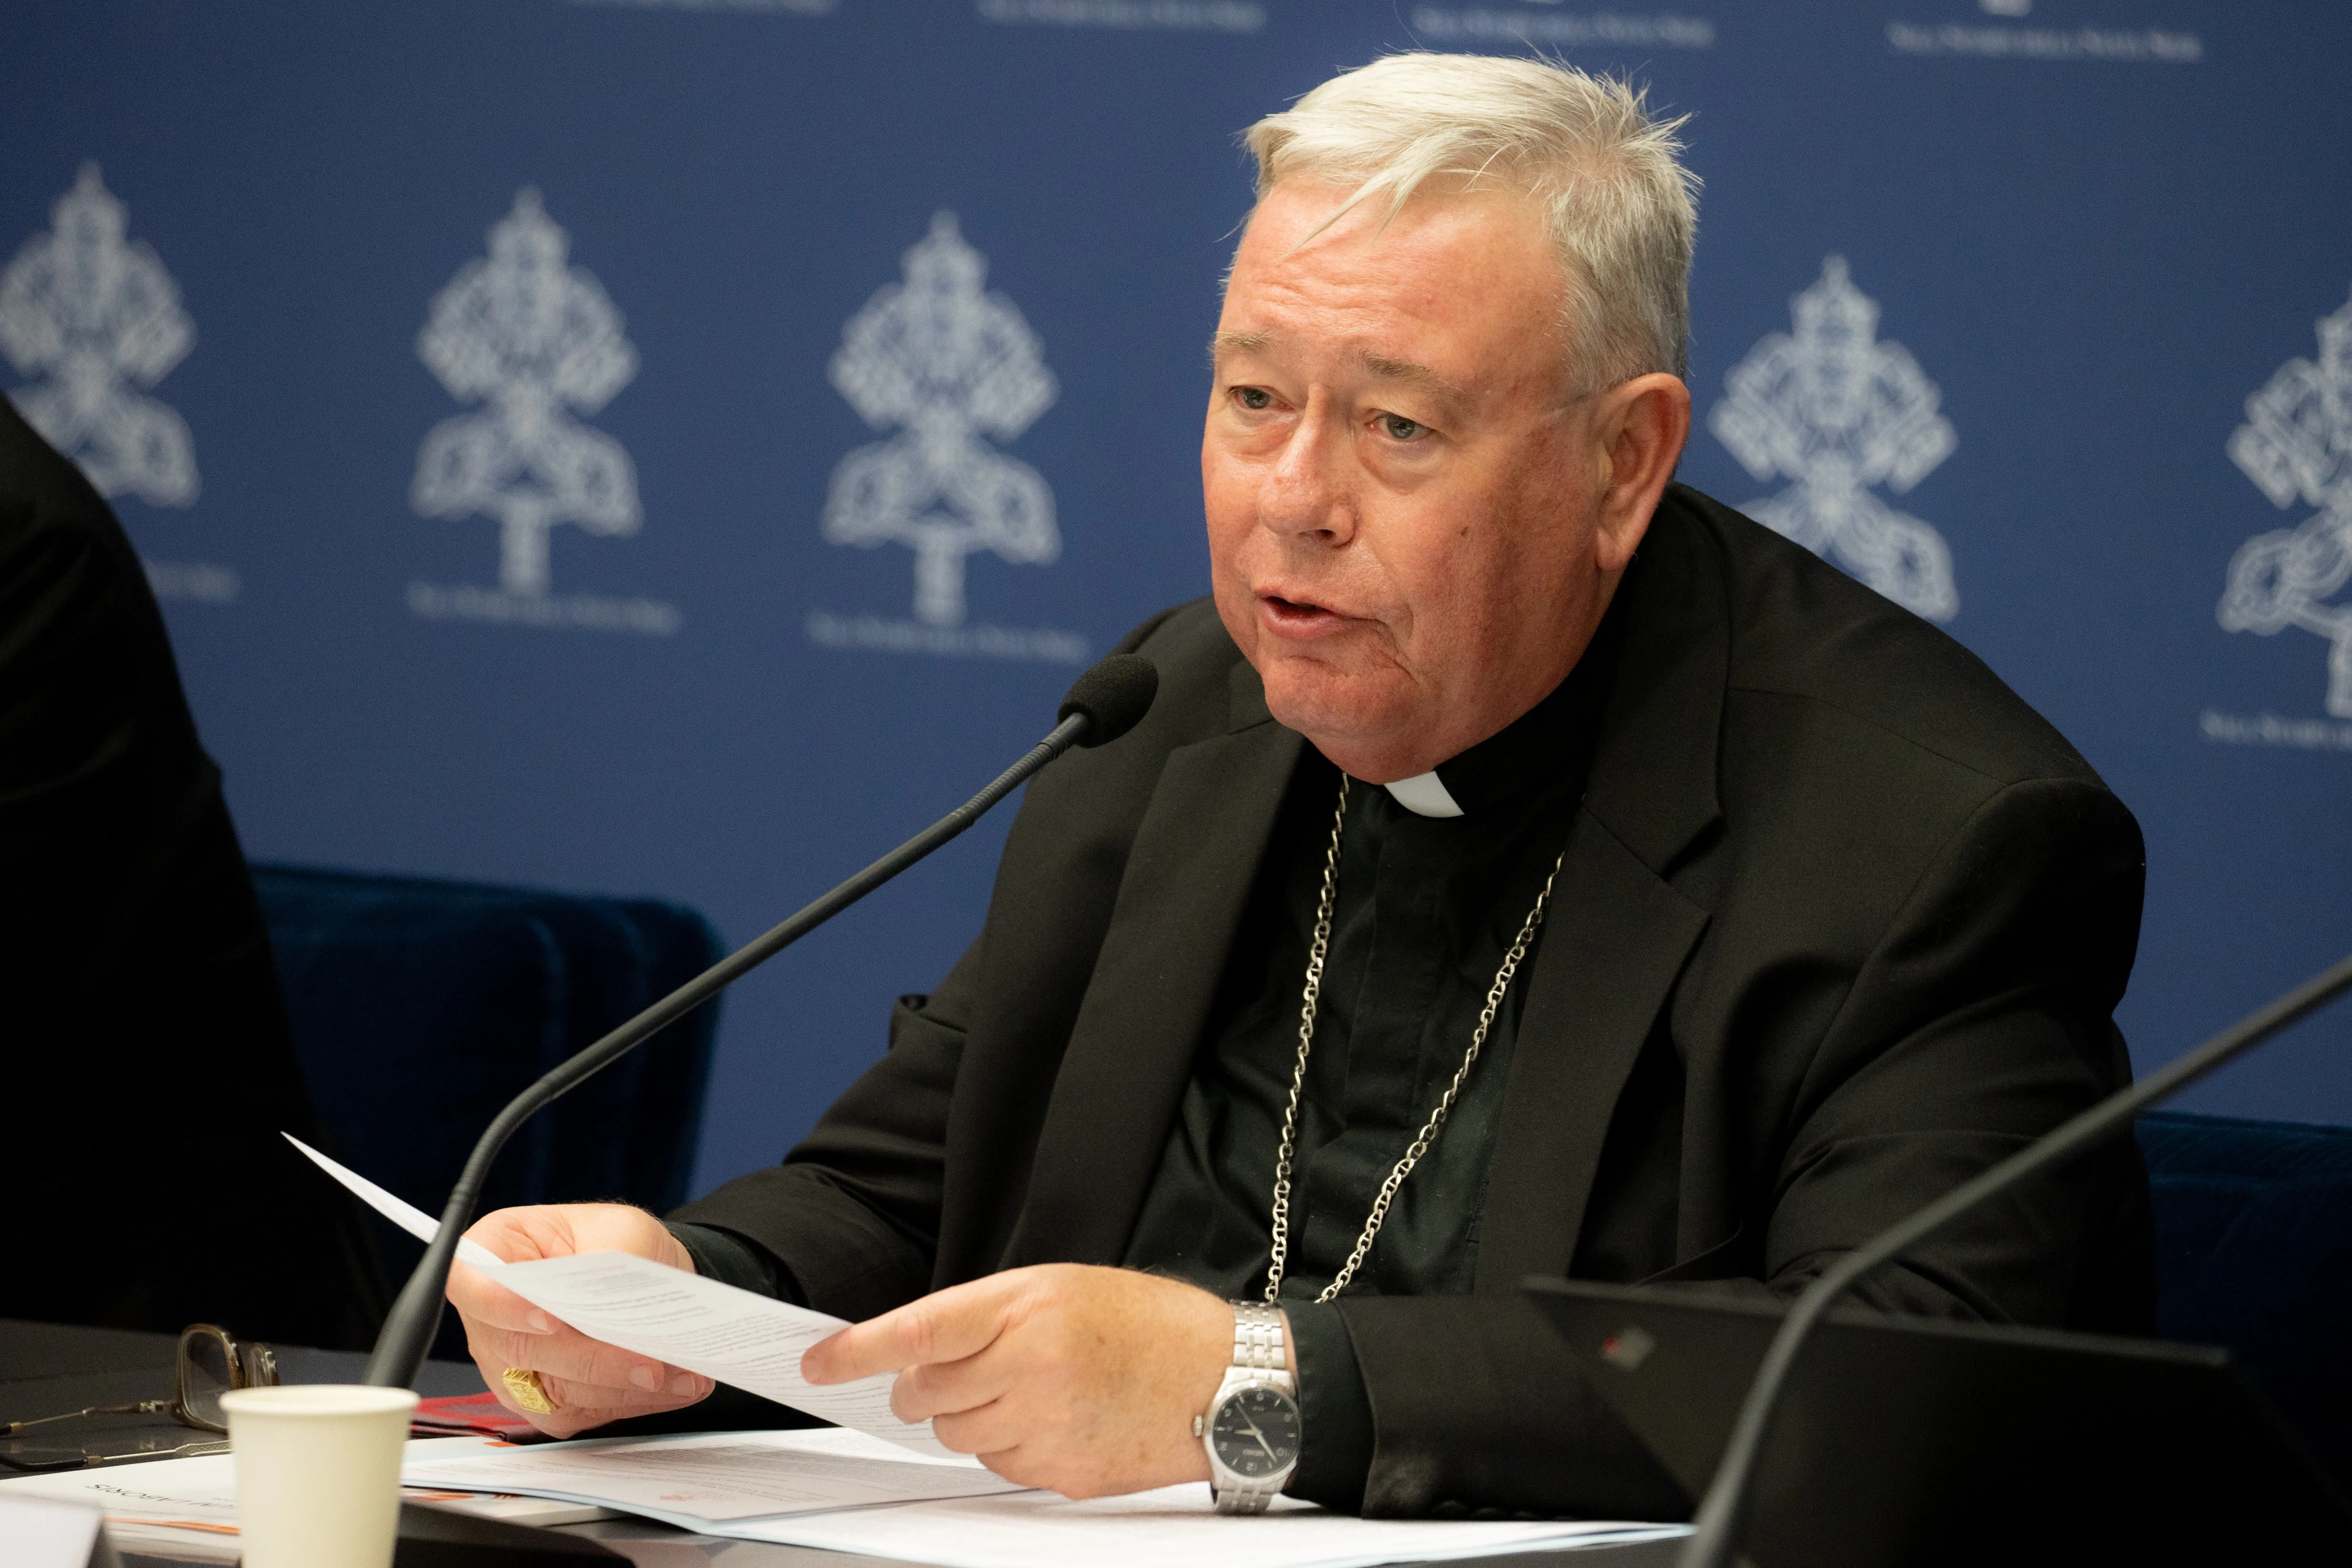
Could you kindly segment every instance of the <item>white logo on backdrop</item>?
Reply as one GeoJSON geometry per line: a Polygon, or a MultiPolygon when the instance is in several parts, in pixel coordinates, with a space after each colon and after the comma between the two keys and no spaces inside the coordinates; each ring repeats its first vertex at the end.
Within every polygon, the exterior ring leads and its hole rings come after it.
{"type": "Polygon", "coordinates": [[[53,207],[53,230],[27,240],[0,276],[0,348],[20,373],[47,377],[10,395],[26,419],[55,447],[76,460],[102,495],[133,494],[155,506],[188,507],[198,498],[199,483],[189,427],[176,411],[137,389],[153,386],[188,354],[196,334],[173,281],[152,248],[143,241],[127,241],[127,209],[105,188],[95,163],[83,164],[76,184],[53,207]]]}
{"type": "Polygon", "coordinates": [[[835,9],[835,0],[568,0],[571,5],[585,7],[705,12],[730,12],[742,14],[785,14],[812,16],[830,15],[835,9]]]}
{"type": "Polygon", "coordinates": [[[2273,635],[2293,625],[2330,640],[2326,711],[2338,719],[2352,719],[2352,603],[2328,602],[2352,577],[2352,300],[2316,324],[2318,359],[2292,358],[2245,403],[2246,419],[2227,442],[2228,456],[2278,509],[2302,502],[2317,510],[2297,526],[2257,534],[2241,545],[2229,565],[2227,585],[2216,614],[2223,629],[2273,635]]]}
{"type": "Polygon", "coordinates": [[[2033,0],[1978,0],[1977,10],[1994,21],[1922,23],[1889,19],[1885,33],[1892,52],[1909,56],[2007,59],[2092,64],[2195,65],[2204,59],[2204,43],[2199,35],[2167,26],[2063,26],[2014,25],[2033,15],[2033,0]]]}
{"type": "Polygon", "coordinates": [[[926,624],[952,627],[965,619],[964,559],[986,550],[1013,563],[1050,564],[1061,548],[1050,489],[1034,468],[994,450],[979,437],[1015,438],[1055,400],[1058,390],[1036,336],[1009,300],[982,291],[986,260],[961,237],[953,214],[937,214],[928,237],[906,253],[904,284],[885,286],[848,323],[829,370],[833,384],[867,423],[878,428],[902,426],[900,436],[852,451],[835,469],[822,525],[828,542],[868,547],[892,541],[915,552],[915,615],[926,624]]]}
{"type": "MultiPolygon", "coordinates": [[[[1427,44],[1494,43],[1514,45],[1522,50],[1533,47],[1568,47],[1709,48],[1717,42],[1717,26],[1707,18],[1685,15],[1502,9],[1486,6],[1446,7],[1423,5],[1413,7],[1408,20],[1416,37],[1427,44]]],[[[1529,5],[1554,6],[1561,0],[1527,0],[1529,5]]]]}
{"type": "Polygon", "coordinates": [[[1254,0],[977,0],[976,11],[983,20],[1003,25],[1024,25],[1135,30],[1184,31],[1247,34],[1261,31],[1267,21],[1266,7],[1254,0]]]}
{"type": "Polygon", "coordinates": [[[488,257],[467,263],[434,300],[416,347],[420,358],[455,398],[484,406],[436,425],[420,447],[410,499],[417,514],[440,518],[490,517],[500,524],[499,590],[411,584],[410,607],[423,616],[667,633],[677,629],[677,609],[651,602],[551,594],[550,533],[566,521],[599,536],[634,535],[643,521],[633,465],[621,443],[573,417],[596,414],[635,377],[639,363],[616,307],[591,272],[568,264],[569,235],[547,216],[536,189],[524,188],[509,215],[490,228],[488,257]]]}
{"type": "MultiPolygon", "coordinates": [[[[0,275],[0,349],[20,373],[46,377],[10,395],[28,424],[79,465],[102,496],[134,495],[152,505],[187,508],[198,499],[200,485],[189,428],[178,412],[139,389],[155,385],[190,353],[196,333],[173,279],[150,245],[127,240],[127,210],[106,188],[97,163],[84,163],[74,186],[53,205],[53,228],[26,241],[0,275]]],[[[242,583],[235,568],[209,563],[144,559],[144,570],[156,598],[222,605],[236,600],[242,583]]]]}
{"type": "Polygon", "coordinates": [[[1051,490],[1037,471],[988,444],[1014,439],[1053,404],[1059,392],[1036,335],[1009,299],[983,291],[986,259],[961,237],[953,213],[937,213],[928,236],[904,254],[904,283],[884,286],[848,322],[828,372],[834,385],[869,425],[900,434],[849,452],[834,471],[822,520],[823,538],[837,545],[903,544],[914,552],[914,626],[813,616],[810,635],[828,645],[1071,659],[1069,635],[976,627],[964,634],[966,558],[988,552],[1013,564],[1051,564],[1062,547],[1051,490]]]}
{"type": "Polygon", "coordinates": [[[1769,333],[1726,376],[1727,396],[1709,413],[1709,429],[1759,482],[1780,475],[1794,480],[1785,490],[1744,509],[1780,532],[1840,564],[1866,584],[1923,616],[1948,621],[1959,608],[1950,551],[1932,525],[1893,508],[1871,491],[1874,485],[1906,493],[1956,449],[1956,431],[1938,411],[1939,392],[1901,344],[1875,338],[1880,308],[1851,283],[1843,258],[1831,255],[1818,281],[1791,300],[1793,334],[1769,333]]]}

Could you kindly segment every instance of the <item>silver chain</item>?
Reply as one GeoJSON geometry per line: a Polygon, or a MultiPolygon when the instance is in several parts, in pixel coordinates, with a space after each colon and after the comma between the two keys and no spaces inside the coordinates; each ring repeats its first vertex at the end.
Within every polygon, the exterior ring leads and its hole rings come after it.
{"type": "MultiPolygon", "coordinates": [[[[1313,1037],[1335,902],[1339,851],[1351,780],[1342,773],[1305,979],[1297,1053],[1277,1160],[1271,1222],[1271,1257],[1264,1300],[1276,1303],[1286,1266],[1291,1178],[1298,1114],[1313,1037]]],[[[1565,854],[1563,849],[1498,970],[1459,1069],[1419,1133],[1383,1183],[1351,1255],[1330,1284],[1317,1298],[1318,1304],[1331,1302],[1349,1283],[1366,1258],[1402,1184],[1432,1146],[1454,1105],[1484,1045],[1501,1004],[1540,922],[1565,854]]]]}

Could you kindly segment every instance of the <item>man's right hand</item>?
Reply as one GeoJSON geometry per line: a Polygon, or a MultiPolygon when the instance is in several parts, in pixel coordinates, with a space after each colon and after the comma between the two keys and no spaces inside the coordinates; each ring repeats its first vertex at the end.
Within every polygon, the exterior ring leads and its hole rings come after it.
{"type": "MultiPolygon", "coordinates": [[[[705,1398],[714,1387],[710,1380],[587,1337],[503,1287],[484,1272],[459,1261],[452,1267],[447,1293],[466,1326],[469,1350],[489,1388],[504,1405],[551,1436],[565,1437],[620,1419],[677,1409],[705,1398]],[[501,1377],[509,1367],[536,1371],[554,1412],[542,1414],[520,1409],[501,1377]]],[[[641,1209],[621,1205],[565,1205],[508,1208],[480,1218],[466,1234],[509,1262],[604,1251],[630,1253],[693,1273],[691,1257],[658,1220],[641,1209]]]]}

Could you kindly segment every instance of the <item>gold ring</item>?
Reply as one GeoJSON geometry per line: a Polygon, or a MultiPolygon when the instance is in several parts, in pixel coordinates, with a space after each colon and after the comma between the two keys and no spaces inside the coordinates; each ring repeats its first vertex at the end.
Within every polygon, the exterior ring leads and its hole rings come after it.
{"type": "Polygon", "coordinates": [[[556,1406],[541,1383],[538,1371],[509,1366],[501,1373],[503,1384],[514,1403],[526,1412],[541,1415],[554,1414],[556,1406]]]}

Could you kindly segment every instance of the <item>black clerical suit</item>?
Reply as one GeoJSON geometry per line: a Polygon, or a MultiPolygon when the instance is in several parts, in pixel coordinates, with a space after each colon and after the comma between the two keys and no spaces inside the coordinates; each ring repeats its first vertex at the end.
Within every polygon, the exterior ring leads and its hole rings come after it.
{"type": "Polygon", "coordinates": [[[0,1316],[167,1331],[208,1319],[246,1335],[324,1345],[366,1344],[384,1294],[360,1215],[277,1136],[319,1137],[293,1048],[260,910],[221,792],[219,773],[197,741],[164,628],[138,557],[97,491],[0,397],[0,1057],[6,1131],[0,1135],[0,1316]]]}
{"type": "MultiPolygon", "coordinates": [[[[1391,1294],[1377,1269],[1328,1309],[1297,1300],[1306,1447],[1296,1490],[1383,1515],[1481,1507],[1654,1517],[1684,1500],[1579,1378],[1517,1289],[1530,1273],[1790,1293],[1840,1252],[2124,1082],[2129,1064],[2110,1017],[2132,964],[2144,871],[2137,825],[2076,752],[1958,644],[1745,518],[1679,486],[1669,491],[1587,659],[1551,701],[1552,751],[1534,744],[1515,871],[1498,871],[1478,929],[1507,934],[1556,855],[1559,875],[1477,1106],[1451,1125],[1457,1279],[1432,1255],[1391,1294]],[[1334,1436],[1354,1450],[1352,1477],[1328,1462],[1334,1436]]],[[[853,1319],[1006,1267],[1053,1261],[1151,1266],[1255,1296],[1229,1258],[1253,1162],[1271,1176],[1272,1149],[1183,1156],[1201,1111],[1286,1089],[1297,1025],[1269,999],[1295,995],[1296,866],[1324,854],[1338,773],[1269,714],[1255,677],[1204,601],[1163,614],[1128,641],[1162,672],[1156,707],[1129,737],[1059,763],[1029,786],[979,940],[931,995],[900,1000],[888,1050],[779,1167],[743,1177],[676,1215],[681,1233],[761,1260],[774,1289],[853,1319]],[[1159,1244],[1171,1209],[1201,1212],[1200,1256],[1159,1244]]],[[[2119,1331],[2145,1328],[2153,1306],[2145,1179],[2128,1142],[2033,1184],[1871,1279],[1857,1294],[1889,1310],[2119,1331]]],[[[1388,1119],[1416,1127],[1475,1020],[1433,1017],[1388,1119]]],[[[1343,1253],[1373,1192],[1316,1198],[1343,1253]]],[[[1491,742],[1437,770],[1450,788],[1469,763],[1492,772],[1491,742]]],[[[1478,936],[1446,960],[1476,975],[1478,936]]]]}

